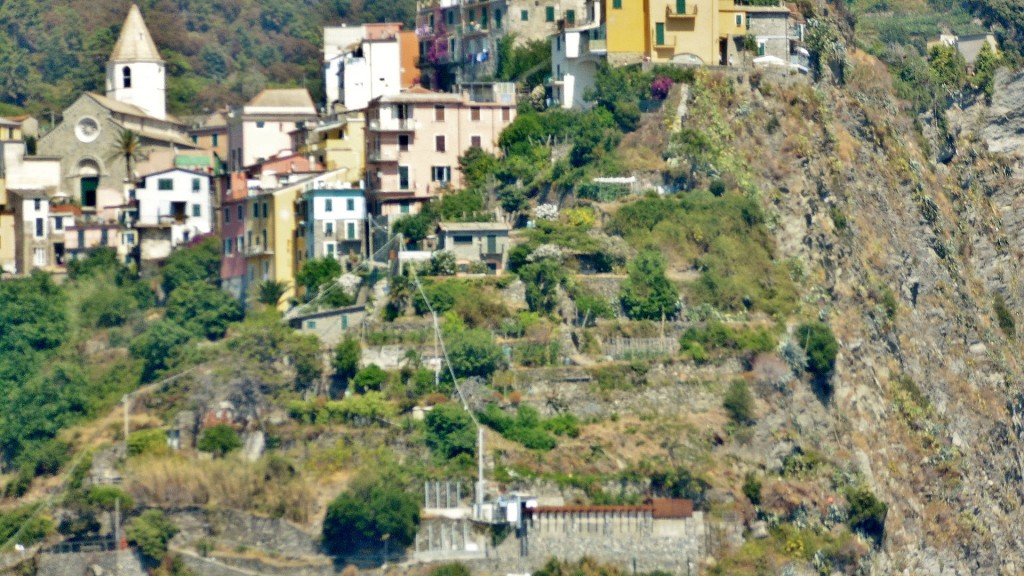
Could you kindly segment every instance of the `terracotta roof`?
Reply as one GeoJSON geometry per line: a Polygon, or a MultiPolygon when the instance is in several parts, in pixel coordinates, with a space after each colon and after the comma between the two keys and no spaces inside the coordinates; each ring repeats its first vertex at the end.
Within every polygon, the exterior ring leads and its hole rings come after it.
{"type": "MultiPolygon", "coordinates": [[[[198,145],[185,136],[180,134],[170,134],[164,131],[146,128],[140,129],[133,129],[141,138],[161,142],[171,143],[176,145],[193,149],[199,149],[198,145]]],[[[115,121],[112,122],[122,128],[126,127],[115,121]]]]}
{"type": "Polygon", "coordinates": [[[651,501],[653,508],[653,518],[688,518],[693,515],[694,505],[693,501],[688,499],[660,499],[656,498],[651,501]]]}
{"type": "Polygon", "coordinates": [[[163,61],[144,21],[141,13],[137,5],[133,4],[124,22],[118,39],[111,54],[110,61],[114,62],[135,61],[163,61]]]}
{"type": "Polygon", "coordinates": [[[79,206],[72,204],[59,204],[51,207],[50,210],[51,213],[60,214],[68,213],[76,215],[81,215],[82,213],[81,209],[79,206]]]}
{"type": "Polygon", "coordinates": [[[181,124],[178,119],[168,114],[165,119],[158,118],[151,115],[137,106],[118,101],[96,93],[90,92],[85,93],[102,106],[113,112],[133,116],[152,119],[170,123],[181,124]]]}
{"type": "Polygon", "coordinates": [[[279,107],[286,108],[299,107],[306,108],[315,113],[316,109],[315,105],[308,91],[303,88],[298,88],[294,89],[265,89],[248,102],[246,106],[259,107],[279,107]]]}

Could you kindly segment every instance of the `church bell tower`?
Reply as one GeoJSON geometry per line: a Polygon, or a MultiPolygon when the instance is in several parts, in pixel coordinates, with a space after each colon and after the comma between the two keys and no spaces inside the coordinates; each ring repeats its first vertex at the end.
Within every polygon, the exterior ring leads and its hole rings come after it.
{"type": "Polygon", "coordinates": [[[106,74],[106,93],[108,97],[123,103],[136,106],[155,118],[166,119],[165,65],[149,32],[138,6],[133,4],[130,9],[107,65],[106,74]]]}

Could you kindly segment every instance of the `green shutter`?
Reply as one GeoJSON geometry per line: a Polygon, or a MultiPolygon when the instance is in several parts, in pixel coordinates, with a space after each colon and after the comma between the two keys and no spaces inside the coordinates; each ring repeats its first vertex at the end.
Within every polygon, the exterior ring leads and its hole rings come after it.
{"type": "Polygon", "coordinates": [[[555,8],[551,6],[547,6],[545,10],[545,16],[547,22],[554,22],[555,16],[555,8]]]}
{"type": "Polygon", "coordinates": [[[622,0],[613,0],[613,9],[622,9],[622,0]]]}
{"type": "Polygon", "coordinates": [[[659,46],[665,45],[665,36],[664,23],[656,23],[656,39],[655,44],[659,46]]]}
{"type": "Polygon", "coordinates": [[[686,14],[686,0],[676,0],[676,14],[686,14]]]}

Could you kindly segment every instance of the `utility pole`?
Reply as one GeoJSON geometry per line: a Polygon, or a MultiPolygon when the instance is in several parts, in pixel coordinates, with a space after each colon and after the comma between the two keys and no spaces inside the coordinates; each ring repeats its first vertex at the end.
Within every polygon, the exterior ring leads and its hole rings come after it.
{"type": "Polygon", "coordinates": [[[483,513],[483,507],[485,487],[484,470],[484,434],[483,427],[478,424],[478,479],[476,493],[476,497],[477,513],[478,517],[482,517],[483,513]]]}
{"type": "Polygon", "coordinates": [[[131,405],[131,394],[126,394],[122,396],[123,410],[123,425],[124,447],[125,455],[127,458],[128,452],[128,444],[129,426],[130,428],[129,420],[131,405]]]}

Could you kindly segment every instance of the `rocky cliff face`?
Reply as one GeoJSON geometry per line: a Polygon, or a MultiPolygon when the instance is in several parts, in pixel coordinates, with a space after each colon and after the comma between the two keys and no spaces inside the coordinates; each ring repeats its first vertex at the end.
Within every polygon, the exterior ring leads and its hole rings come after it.
{"type": "MultiPolygon", "coordinates": [[[[1024,517],[1021,513],[1024,429],[1020,345],[999,327],[992,303],[1001,294],[1013,319],[1020,319],[1022,180],[1013,176],[1014,159],[1005,155],[1024,145],[1024,75],[1001,76],[993,106],[983,114],[979,133],[965,129],[959,136],[956,156],[947,166],[931,163],[924,138],[916,136],[910,120],[896,113],[881,66],[862,54],[856,56],[847,87],[780,91],[763,84],[756,90],[739,83],[737,111],[745,108],[748,125],[760,118],[783,118],[783,131],[748,130],[754,143],[748,159],[775,215],[781,256],[805,263],[809,288],[804,302],[830,323],[841,343],[832,395],[801,430],[797,442],[821,445],[828,455],[857,469],[889,505],[885,542],[872,561],[873,572],[925,574],[1017,573],[1024,568],[1024,517]],[[897,297],[894,309],[885,294],[897,297]]],[[[773,417],[783,426],[794,399],[769,398],[773,417]]]]}

